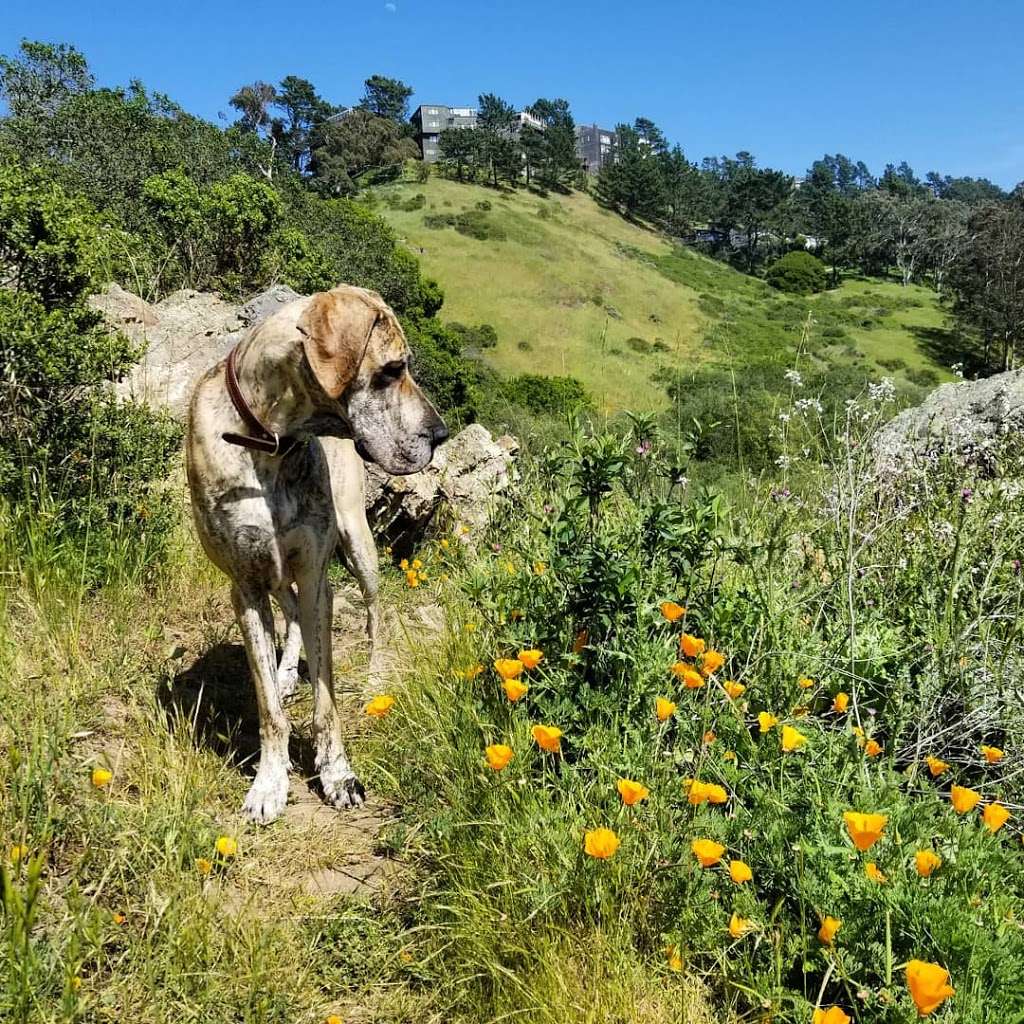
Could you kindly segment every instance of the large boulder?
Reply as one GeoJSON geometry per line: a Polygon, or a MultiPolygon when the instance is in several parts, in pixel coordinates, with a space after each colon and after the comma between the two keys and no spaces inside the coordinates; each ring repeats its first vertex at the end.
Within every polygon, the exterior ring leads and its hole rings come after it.
{"type": "Polygon", "coordinates": [[[494,497],[508,486],[511,467],[519,444],[508,436],[494,440],[487,429],[479,424],[471,424],[437,449],[430,465],[422,472],[400,477],[391,477],[375,465],[367,465],[366,504],[370,519],[395,547],[408,548],[423,531],[442,507],[448,509],[457,538],[471,540],[477,538],[488,520],[494,497]]]}
{"type": "Polygon", "coordinates": [[[1015,370],[974,381],[944,384],[931,393],[920,405],[900,413],[879,432],[874,445],[875,465],[880,476],[899,476],[912,467],[932,464],[941,456],[952,456],[962,464],[988,469],[1008,437],[1024,434],[1024,370],[1015,370]]]}
{"type": "Polygon", "coordinates": [[[90,304],[101,312],[110,326],[126,334],[144,347],[144,355],[117,388],[118,394],[168,412],[177,419],[184,419],[194,383],[208,368],[223,358],[239,338],[244,325],[238,307],[214,294],[181,289],[152,305],[114,285],[109,285],[102,293],[90,299],[90,304]]]}

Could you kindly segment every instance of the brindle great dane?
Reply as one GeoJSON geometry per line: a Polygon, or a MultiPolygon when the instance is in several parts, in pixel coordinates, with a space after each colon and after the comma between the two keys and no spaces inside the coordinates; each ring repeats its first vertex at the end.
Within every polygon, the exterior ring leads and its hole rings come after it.
{"type": "Polygon", "coordinates": [[[331,646],[332,596],[326,570],[341,533],[351,565],[368,598],[371,639],[376,627],[376,555],[362,508],[362,467],[355,453],[398,476],[426,468],[436,446],[449,436],[444,422],[409,374],[409,348],[396,316],[378,294],[348,285],[292,302],[245,334],[230,355],[201,378],[192,395],[186,447],[187,468],[196,528],[207,555],[231,580],[232,602],[245,646],[258,701],[261,741],[260,763],[242,809],[254,822],[267,823],[280,815],[287,801],[289,722],[281,700],[296,683],[299,642],[304,646],[314,693],[315,764],[326,800],[336,807],[359,806],[365,794],[345,755],[333,688],[331,646]],[[271,594],[284,612],[287,628],[281,663],[276,663],[271,594]]]}

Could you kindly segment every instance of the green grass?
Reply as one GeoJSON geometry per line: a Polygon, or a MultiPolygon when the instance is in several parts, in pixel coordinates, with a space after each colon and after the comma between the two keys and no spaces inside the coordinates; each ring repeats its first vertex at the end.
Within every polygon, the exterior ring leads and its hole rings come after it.
{"type": "Polygon", "coordinates": [[[420,260],[425,273],[437,279],[447,292],[441,318],[468,324],[489,323],[497,329],[498,344],[482,356],[505,374],[534,373],[577,376],[587,387],[601,412],[662,410],[669,404],[663,387],[667,373],[691,370],[708,361],[726,361],[740,373],[751,356],[792,357],[794,332],[807,311],[826,307],[872,315],[870,329],[851,327],[844,343],[821,353],[824,361],[859,363],[867,373],[906,379],[905,370],[887,368],[882,361],[899,360],[909,371],[932,369],[940,380],[949,378],[948,369],[935,363],[923,338],[913,330],[941,330],[943,316],[930,290],[882,281],[844,281],[839,289],[818,297],[792,301],[724,264],[687,250],[675,251],[662,237],[603,209],[585,194],[538,196],[528,192],[502,193],[433,176],[425,183],[403,183],[375,190],[378,210],[420,260]],[[479,217],[503,238],[476,239],[449,227],[434,230],[424,225],[424,217],[473,211],[483,201],[491,205],[479,217]],[[399,208],[421,192],[426,205],[414,210],[399,208]],[[636,352],[629,339],[640,339],[647,351],[636,352]]]}

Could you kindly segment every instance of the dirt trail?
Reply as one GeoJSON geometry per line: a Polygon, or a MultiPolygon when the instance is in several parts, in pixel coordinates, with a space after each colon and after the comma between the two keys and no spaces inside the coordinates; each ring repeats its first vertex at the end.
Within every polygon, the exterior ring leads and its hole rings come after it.
{"type": "MultiPolygon", "coordinates": [[[[288,805],[280,820],[267,829],[254,829],[238,817],[237,828],[249,851],[235,876],[236,891],[223,893],[227,908],[269,914],[298,900],[315,910],[315,904],[342,896],[369,899],[401,871],[401,863],[382,849],[381,833],[394,818],[393,810],[370,789],[366,805],[355,811],[337,811],[325,805],[315,787],[311,733],[312,701],[303,660],[301,667],[304,676],[296,697],[287,704],[293,730],[291,748],[293,766],[288,805]]],[[[248,777],[259,755],[258,721],[245,656],[225,600],[205,626],[206,641],[175,636],[184,651],[168,694],[161,700],[171,717],[185,717],[194,722],[198,740],[236,765],[248,777]],[[211,643],[210,638],[219,635],[223,640],[211,643]]],[[[336,585],[333,625],[334,670],[346,744],[356,751],[369,724],[362,709],[369,696],[384,690],[409,648],[412,634],[420,643],[425,634],[438,633],[444,625],[440,608],[427,604],[413,610],[405,623],[385,602],[375,679],[369,678],[369,649],[364,630],[365,610],[357,588],[347,583],[336,585]]]]}

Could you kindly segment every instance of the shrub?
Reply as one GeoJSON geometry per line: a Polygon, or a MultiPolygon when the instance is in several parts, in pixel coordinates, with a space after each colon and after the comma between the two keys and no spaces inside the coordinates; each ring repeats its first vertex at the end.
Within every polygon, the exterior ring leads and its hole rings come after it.
{"type": "Polygon", "coordinates": [[[627,346],[637,353],[644,354],[650,354],[653,349],[652,344],[644,339],[639,337],[630,337],[626,342],[627,346]]]}
{"type": "Polygon", "coordinates": [[[81,575],[95,583],[110,566],[104,562],[105,541],[117,537],[120,543],[136,539],[134,555],[157,556],[173,518],[171,497],[153,486],[166,477],[166,463],[178,443],[179,429],[168,420],[135,405],[114,400],[108,385],[122,378],[140,354],[123,335],[108,332],[97,313],[85,307],[84,298],[93,281],[99,224],[86,202],[70,199],[59,186],[45,182],[41,175],[7,167],[0,174],[1,243],[9,266],[16,268],[7,289],[0,289],[0,363],[4,368],[3,391],[5,415],[0,420],[0,496],[21,509],[22,538],[33,539],[32,522],[44,510],[55,534],[86,545],[89,559],[81,575]]]}
{"type": "Polygon", "coordinates": [[[503,383],[503,394],[508,401],[525,407],[535,414],[541,414],[562,417],[590,406],[590,399],[583,385],[575,378],[528,374],[512,377],[503,383]]]}
{"type": "Polygon", "coordinates": [[[807,252],[795,251],[783,256],[768,269],[766,279],[774,288],[790,293],[804,295],[824,290],[827,282],[827,270],[821,261],[807,252]]]}
{"type": "Polygon", "coordinates": [[[498,342],[497,332],[491,324],[481,324],[474,327],[467,326],[457,322],[453,322],[448,325],[448,329],[456,334],[464,347],[483,349],[494,348],[498,342]]]}

